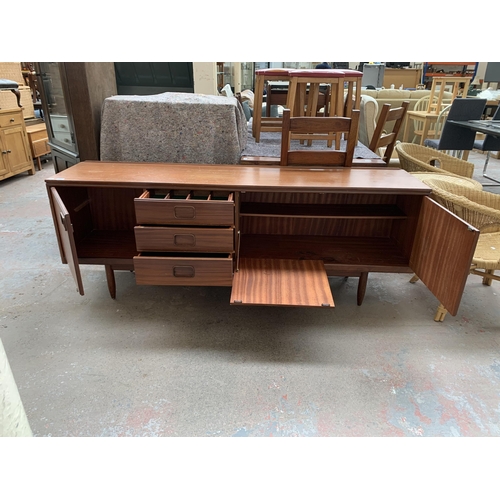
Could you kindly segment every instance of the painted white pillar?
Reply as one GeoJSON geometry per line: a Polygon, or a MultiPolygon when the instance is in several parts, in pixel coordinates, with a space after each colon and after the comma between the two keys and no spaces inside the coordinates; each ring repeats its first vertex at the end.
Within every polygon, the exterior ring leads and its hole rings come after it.
{"type": "Polygon", "coordinates": [[[233,64],[232,62],[233,68],[233,74],[234,90],[235,94],[241,92],[242,86],[242,79],[241,62],[234,62],[233,64]]]}
{"type": "Polygon", "coordinates": [[[210,95],[218,95],[217,86],[217,70],[215,62],[193,62],[194,93],[210,95]]]}
{"type": "Polygon", "coordinates": [[[0,437],[32,437],[32,432],[25,413],[24,409],[2,342],[0,341],[0,437]]]}

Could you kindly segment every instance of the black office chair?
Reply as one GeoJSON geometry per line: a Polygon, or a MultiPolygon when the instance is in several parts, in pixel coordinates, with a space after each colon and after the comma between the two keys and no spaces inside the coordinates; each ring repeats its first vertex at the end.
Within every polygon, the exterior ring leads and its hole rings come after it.
{"type": "Polygon", "coordinates": [[[424,145],[438,150],[451,151],[468,151],[473,150],[476,133],[475,131],[449,123],[450,120],[462,121],[475,120],[481,119],[486,103],[487,99],[467,98],[456,98],[449,107],[446,119],[444,123],[440,137],[436,139],[425,139],[424,145]]]}
{"type": "MultiPolygon", "coordinates": [[[[492,180],[496,180],[486,175],[486,173],[491,151],[500,151],[500,137],[496,137],[491,135],[486,135],[484,139],[474,141],[473,148],[487,153],[485,163],[483,169],[483,176],[492,180]]],[[[491,120],[500,120],[500,106],[499,106],[493,116],[491,120]]]]}

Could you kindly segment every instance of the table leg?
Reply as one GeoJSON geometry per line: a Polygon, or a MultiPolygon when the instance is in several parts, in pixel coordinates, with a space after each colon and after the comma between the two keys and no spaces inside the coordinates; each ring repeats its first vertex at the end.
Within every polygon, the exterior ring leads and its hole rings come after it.
{"type": "Polygon", "coordinates": [[[368,272],[361,272],[360,275],[358,284],[357,297],[357,305],[359,306],[362,304],[365,294],[367,283],[368,276],[368,272]]]}
{"type": "Polygon", "coordinates": [[[109,293],[110,291],[111,298],[115,299],[116,297],[116,286],[113,268],[112,267],[111,265],[105,265],[106,276],[108,287],[109,293]]]}

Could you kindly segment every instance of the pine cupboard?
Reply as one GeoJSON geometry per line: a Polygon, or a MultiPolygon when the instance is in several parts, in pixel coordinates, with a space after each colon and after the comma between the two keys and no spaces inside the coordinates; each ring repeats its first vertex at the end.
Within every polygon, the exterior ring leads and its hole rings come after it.
{"type": "Polygon", "coordinates": [[[0,110],[0,180],[2,180],[26,171],[31,175],[35,174],[34,166],[27,137],[24,119],[21,108],[14,109],[0,110]]]}
{"type": "Polygon", "coordinates": [[[87,160],[46,180],[62,262],[69,265],[80,294],[84,293],[81,267],[86,264],[104,265],[110,296],[116,297],[114,272],[118,270],[134,271],[137,285],[230,286],[232,305],[271,305],[331,308],[335,305],[327,276],[358,276],[357,304],[362,305],[369,273],[415,273],[452,315],[457,313],[479,232],[430,199],[427,186],[403,170],[390,168],[295,168],[262,166],[93,162],[87,160]]]}

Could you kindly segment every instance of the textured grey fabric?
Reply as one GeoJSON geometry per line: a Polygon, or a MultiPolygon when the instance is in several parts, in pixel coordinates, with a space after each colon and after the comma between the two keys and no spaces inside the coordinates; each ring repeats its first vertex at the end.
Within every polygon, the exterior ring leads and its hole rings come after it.
{"type": "Polygon", "coordinates": [[[196,94],[167,92],[162,94],[146,96],[115,96],[105,99],[102,110],[101,137],[101,161],[156,162],[224,164],[238,164],[247,139],[247,122],[241,105],[236,98],[196,94]]]}

